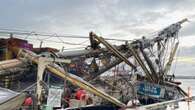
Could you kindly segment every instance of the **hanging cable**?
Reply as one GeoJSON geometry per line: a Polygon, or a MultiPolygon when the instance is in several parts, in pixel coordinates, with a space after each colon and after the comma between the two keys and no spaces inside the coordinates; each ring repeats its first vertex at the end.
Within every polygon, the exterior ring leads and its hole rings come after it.
{"type": "MultiPolygon", "coordinates": [[[[85,39],[89,39],[89,37],[88,36],[76,35],[59,35],[55,33],[56,34],[46,34],[38,33],[34,31],[23,31],[19,30],[7,29],[0,29],[0,33],[3,34],[10,34],[11,33],[17,35],[23,35],[38,36],[44,36],[48,38],[45,38],[42,40],[52,38],[52,37],[56,37],[57,35],[57,37],[68,38],[74,38],[78,39],[76,38],[85,39]]],[[[124,41],[122,42],[127,41],[131,41],[129,40],[118,39],[110,38],[104,38],[107,40],[124,41]]]]}

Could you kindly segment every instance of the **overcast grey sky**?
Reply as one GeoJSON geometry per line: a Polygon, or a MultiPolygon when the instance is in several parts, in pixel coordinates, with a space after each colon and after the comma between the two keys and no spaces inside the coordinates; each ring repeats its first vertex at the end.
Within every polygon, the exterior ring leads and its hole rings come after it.
{"type": "MultiPolygon", "coordinates": [[[[0,3],[0,29],[4,28],[9,29],[16,29],[32,31],[40,32],[53,33],[66,34],[83,35],[87,36],[90,31],[93,31],[100,35],[107,37],[117,38],[124,39],[131,39],[138,38],[144,35],[154,32],[167,26],[170,24],[187,17],[191,22],[184,24],[180,34],[182,42],[181,41],[181,46],[185,46],[190,47],[195,45],[195,30],[195,0],[2,0],[0,3]]],[[[77,42],[73,40],[69,41],[77,42]]]]}
{"type": "MultiPolygon", "coordinates": [[[[179,34],[180,38],[180,49],[178,53],[182,56],[187,57],[185,56],[195,57],[195,0],[0,0],[0,28],[25,30],[32,31],[49,33],[68,34],[81,35],[88,36],[89,31],[93,31],[100,35],[104,37],[116,38],[125,39],[130,39],[139,38],[144,35],[148,35],[149,34],[165,27],[184,18],[188,18],[190,21],[189,23],[185,23],[179,34]]],[[[174,65],[173,68],[173,72],[177,72],[175,73],[184,75],[183,74],[189,75],[194,74],[195,68],[195,61],[190,59],[191,62],[181,62],[177,64],[178,69],[174,70],[174,65]]],[[[69,45],[61,45],[54,43],[50,43],[44,42],[44,46],[56,47],[60,48],[63,46],[66,48],[73,47],[69,45]]],[[[83,39],[62,39],[65,41],[74,42],[83,42],[83,39]]],[[[39,45],[40,41],[31,41],[35,47],[39,45]]],[[[58,39],[52,39],[50,40],[60,40],[58,39]]]]}

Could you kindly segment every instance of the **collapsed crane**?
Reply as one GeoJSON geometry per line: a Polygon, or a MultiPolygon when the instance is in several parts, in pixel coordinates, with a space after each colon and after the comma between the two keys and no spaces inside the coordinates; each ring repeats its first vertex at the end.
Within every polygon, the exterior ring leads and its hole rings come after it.
{"type": "MultiPolygon", "coordinates": [[[[125,74],[128,76],[118,78],[128,82],[126,86],[133,86],[132,89],[134,94],[138,94],[138,98],[140,102],[144,102],[146,100],[155,100],[151,103],[164,101],[177,98],[177,97],[184,97],[188,95],[171,79],[169,79],[167,74],[170,69],[173,58],[176,52],[178,45],[178,33],[180,29],[182,24],[188,20],[184,19],[171,25],[164,29],[158,32],[154,38],[145,38],[139,39],[132,41],[128,41],[123,44],[118,46],[112,45],[106,41],[103,37],[98,36],[92,32],[89,35],[91,45],[90,43],[89,49],[77,51],[67,52],[63,52],[51,53],[56,57],[42,57],[30,51],[24,49],[18,48],[11,48],[17,56],[18,55],[17,59],[12,60],[4,62],[0,62],[0,67],[4,70],[12,68],[12,67],[21,66],[21,64],[26,64],[29,62],[34,63],[38,65],[37,80],[37,86],[38,104],[41,105],[41,97],[42,87],[41,82],[43,79],[43,73],[45,69],[49,70],[53,74],[54,74],[87,91],[98,96],[111,103],[122,108],[128,107],[125,102],[114,97],[105,92],[98,89],[93,85],[86,81],[99,83],[95,79],[99,78],[99,76],[110,69],[123,62],[128,65],[131,69],[131,73],[137,76],[135,85],[131,81],[126,79],[127,77],[131,77],[130,74],[125,74]],[[64,68],[68,64],[73,63],[77,64],[77,58],[84,59],[92,59],[88,68],[81,68],[80,75],[78,71],[76,75],[70,73],[64,68]],[[168,60],[165,55],[163,56],[166,50],[166,46],[170,40],[174,44],[175,44],[171,50],[168,60]],[[139,65],[134,64],[130,59],[134,59],[139,65]],[[96,63],[97,60],[101,61],[101,65],[96,63]],[[153,51],[156,49],[156,56],[153,51]],[[147,96],[147,99],[144,99],[143,96],[147,96]],[[100,44],[103,44],[104,47],[101,47],[100,44]],[[141,71],[142,75],[137,73],[141,71]],[[151,55],[154,59],[150,59],[151,55]],[[168,95],[171,93],[173,95],[168,95]]],[[[100,78],[100,82],[106,80],[100,78]]],[[[1,76],[3,73],[1,71],[1,76]]]]}

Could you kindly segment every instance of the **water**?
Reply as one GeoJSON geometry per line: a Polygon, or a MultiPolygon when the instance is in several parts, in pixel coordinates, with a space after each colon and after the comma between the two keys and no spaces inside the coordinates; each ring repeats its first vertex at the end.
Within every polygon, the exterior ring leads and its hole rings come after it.
{"type": "MultiPolygon", "coordinates": [[[[177,75],[180,76],[195,76],[194,72],[195,70],[195,65],[194,63],[182,62],[175,62],[172,67],[171,73],[174,73],[177,77],[177,75]]],[[[187,92],[188,91],[188,87],[192,88],[191,89],[192,96],[195,96],[195,79],[176,79],[177,81],[181,81],[182,83],[180,87],[187,92]]],[[[179,108],[174,110],[195,110],[195,101],[193,101],[189,103],[185,102],[179,102],[179,108]]]]}
{"type": "MultiPolygon", "coordinates": [[[[180,79],[180,80],[182,83],[181,88],[182,88],[187,92],[188,91],[188,87],[192,88],[191,89],[191,92],[194,97],[195,95],[195,79],[180,79]]],[[[195,110],[195,101],[193,101],[191,102],[187,103],[189,102],[179,102],[179,108],[174,110],[195,110]]]]}

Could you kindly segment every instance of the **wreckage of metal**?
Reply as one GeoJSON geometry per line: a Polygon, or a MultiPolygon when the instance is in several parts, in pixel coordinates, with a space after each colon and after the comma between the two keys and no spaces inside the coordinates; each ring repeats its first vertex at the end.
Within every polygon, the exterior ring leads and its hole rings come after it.
{"type": "MultiPolygon", "coordinates": [[[[108,48],[98,48],[86,50],[79,50],[67,52],[61,52],[57,53],[58,56],[62,58],[70,57],[70,56],[74,57],[85,56],[91,56],[91,57],[95,55],[107,52],[114,49],[115,52],[117,52],[115,55],[118,55],[118,59],[116,59],[111,63],[108,64],[108,65],[101,68],[96,72],[91,72],[86,74],[92,75],[89,77],[85,79],[90,80],[91,80],[95,78],[103,73],[108,70],[124,61],[128,64],[133,68],[135,68],[131,62],[127,61],[127,58],[134,56],[142,67],[142,68],[150,79],[152,80],[157,79],[157,83],[159,78],[157,76],[155,71],[152,66],[151,62],[146,55],[143,50],[146,48],[149,48],[154,45],[154,44],[167,39],[169,38],[176,37],[175,35],[176,35],[181,27],[181,24],[187,21],[187,19],[183,19],[183,20],[169,26],[158,33],[157,36],[152,39],[138,39],[134,41],[128,42],[125,45],[130,51],[123,53],[123,55],[121,55],[120,56],[118,51],[120,51],[122,50],[120,46],[115,46],[114,48],[110,45],[101,37],[100,37],[93,33],[92,32],[90,36],[94,39],[96,39],[102,43],[106,44],[107,46],[105,47],[111,47],[110,49],[108,48]],[[134,50],[138,49],[138,48],[140,49],[147,63],[148,64],[151,71],[151,73],[145,68],[143,63],[140,59],[139,57],[134,50]]],[[[113,56],[113,51],[112,50],[111,53],[113,56]]]]}
{"type": "MultiPolygon", "coordinates": [[[[46,69],[50,71],[52,73],[66,80],[67,80],[72,83],[72,84],[82,88],[102,98],[118,106],[123,108],[127,106],[126,105],[115,98],[102,91],[99,90],[92,85],[85,81],[79,77],[72,74],[68,73],[63,70],[64,69],[58,66],[54,63],[52,63],[47,65],[46,64],[46,69]]],[[[38,59],[39,61],[40,56],[38,56],[33,53],[28,51],[29,50],[19,49],[15,49],[19,56],[27,59],[37,64],[38,64],[38,59]]]]}
{"type": "MultiPolygon", "coordinates": [[[[92,79],[98,76],[109,69],[122,62],[133,55],[135,57],[136,57],[136,53],[132,53],[135,51],[130,50],[136,48],[147,48],[162,40],[164,40],[175,36],[169,36],[178,32],[181,27],[181,24],[186,21],[188,20],[186,19],[183,20],[178,22],[166,28],[158,33],[158,36],[152,39],[142,39],[136,40],[132,42],[128,43],[128,45],[130,52],[125,53],[125,55],[121,56],[119,52],[115,53],[121,59],[116,59],[116,61],[105,68],[104,68],[93,74],[94,73],[89,73],[93,75],[92,78],[92,79]]],[[[109,101],[118,106],[122,107],[126,107],[126,105],[109,95],[97,89],[90,84],[79,78],[71,74],[65,72],[62,68],[58,67],[54,64],[48,64],[46,67],[48,70],[64,79],[68,80],[78,86],[87,90],[92,93],[96,94],[96,95],[101,97],[109,101]]],[[[21,49],[14,49],[18,54],[19,55],[23,56],[23,58],[27,58],[29,60],[35,62],[33,63],[38,63],[38,60],[40,57],[31,52],[21,49]]],[[[11,60],[14,61],[10,63],[13,65],[7,64],[8,65],[3,67],[6,68],[14,67],[21,64],[21,61],[19,60],[11,60]]],[[[86,55],[85,52],[81,51],[80,52],[71,54],[66,56],[79,56],[86,55]]],[[[95,52],[97,50],[90,50],[88,53],[88,55],[95,52]]],[[[150,75],[151,79],[152,82],[155,76],[150,75]]],[[[65,54],[57,54],[61,57],[64,57],[65,54]]],[[[126,61],[130,66],[134,68],[131,64],[126,61]]],[[[114,48],[113,47],[109,48],[109,51],[114,48]]],[[[0,65],[5,65],[4,63],[0,63],[0,65]]],[[[115,48],[114,51],[117,51],[115,48]]],[[[139,57],[136,59],[139,60],[139,57]]],[[[144,71],[147,73],[145,69],[144,71]]],[[[152,74],[150,73],[148,72],[148,74],[152,74]]],[[[105,41],[104,44],[106,44],[105,41]]],[[[107,48],[106,51],[108,51],[107,48]]],[[[142,62],[139,63],[142,64],[142,62]]],[[[108,44],[107,47],[109,46],[108,44]]]]}

